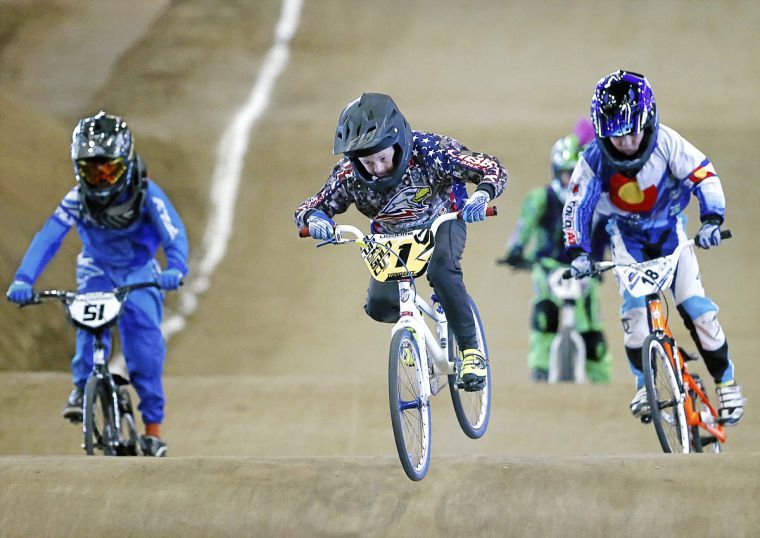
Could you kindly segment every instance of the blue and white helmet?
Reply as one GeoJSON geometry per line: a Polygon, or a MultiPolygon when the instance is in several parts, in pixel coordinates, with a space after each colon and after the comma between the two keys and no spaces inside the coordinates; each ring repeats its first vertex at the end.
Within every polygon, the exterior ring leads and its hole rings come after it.
{"type": "Polygon", "coordinates": [[[591,103],[591,117],[596,137],[603,152],[616,169],[628,171],[640,169],[646,161],[654,148],[659,124],[656,104],[652,88],[644,75],[624,70],[618,70],[598,80],[591,103]],[[622,136],[644,132],[644,137],[638,152],[632,156],[626,156],[617,151],[608,139],[611,137],[622,136]]]}

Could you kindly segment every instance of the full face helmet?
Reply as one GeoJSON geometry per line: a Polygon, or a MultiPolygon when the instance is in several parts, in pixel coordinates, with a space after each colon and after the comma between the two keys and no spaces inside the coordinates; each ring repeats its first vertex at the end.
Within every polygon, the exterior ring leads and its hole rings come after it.
{"type": "Polygon", "coordinates": [[[360,97],[349,104],[340,114],[334,140],[334,154],[344,154],[353,164],[357,179],[369,188],[376,191],[386,191],[398,184],[406,171],[412,154],[413,137],[411,129],[391,97],[385,94],[373,93],[363,93],[360,97]],[[372,155],[390,147],[394,147],[393,171],[388,175],[379,178],[371,175],[360,162],[359,158],[372,155]]]}
{"type": "Polygon", "coordinates": [[[577,136],[573,134],[564,137],[557,140],[552,147],[551,152],[551,158],[552,176],[551,187],[557,195],[560,200],[564,201],[570,177],[579,159],[582,150],[578,140],[577,136]]]}
{"type": "Polygon", "coordinates": [[[591,105],[591,116],[596,137],[603,152],[616,169],[623,171],[638,171],[649,157],[655,146],[659,122],[655,100],[650,84],[643,75],[629,71],[618,70],[601,79],[596,86],[591,105]],[[632,156],[627,156],[616,150],[610,141],[610,137],[640,133],[644,134],[639,150],[632,156]]]}
{"type": "Polygon", "coordinates": [[[72,134],[71,153],[76,178],[79,184],[81,198],[86,212],[95,220],[103,226],[117,228],[125,227],[135,219],[137,211],[144,198],[144,183],[141,176],[136,170],[138,160],[135,156],[132,135],[126,123],[122,118],[100,111],[95,115],[79,121],[72,134]]]}

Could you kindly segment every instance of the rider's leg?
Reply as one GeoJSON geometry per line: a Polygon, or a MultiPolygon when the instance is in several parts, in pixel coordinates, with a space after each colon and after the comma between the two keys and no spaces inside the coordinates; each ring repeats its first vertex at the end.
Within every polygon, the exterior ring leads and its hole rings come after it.
{"type": "Polygon", "coordinates": [[[595,383],[605,383],[611,381],[612,357],[604,335],[599,306],[598,290],[599,280],[590,278],[584,296],[578,302],[576,308],[576,319],[578,330],[584,340],[586,351],[586,373],[589,380],[595,383]]]}
{"type": "Polygon", "coordinates": [[[549,358],[550,348],[558,327],[559,308],[551,299],[545,298],[533,304],[531,320],[531,328],[529,341],[528,364],[531,371],[531,378],[535,381],[544,381],[548,380],[549,358]]]}
{"type": "Polygon", "coordinates": [[[379,282],[371,278],[364,307],[366,313],[373,319],[380,322],[395,323],[399,318],[399,291],[397,282],[379,282]]]}
{"type": "MultiPolygon", "coordinates": [[[[71,361],[72,381],[75,387],[69,396],[62,412],[63,417],[74,422],[80,422],[82,418],[83,392],[88,378],[93,369],[93,346],[95,339],[91,333],[78,329],[76,335],[76,344],[75,353],[71,361]]],[[[96,265],[93,260],[84,254],[80,254],[77,260],[76,278],[78,293],[84,293],[98,291],[109,291],[114,288],[114,283],[102,269],[96,265]]],[[[105,331],[103,338],[105,357],[109,356],[111,348],[110,331],[105,331]]]]}
{"type": "Polygon", "coordinates": [[[445,312],[450,327],[462,352],[462,362],[459,376],[465,390],[470,391],[483,390],[487,373],[487,364],[484,350],[479,350],[475,323],[468,299],[468,295],[463,280],[461,260],[466,241],[466,225],[460,221],[446,221],[437,229],[435,249],[431,257],[427,273],[428,281],[433,288],[445,312]]]}
{"type": "Polygon", "coordinates": [[[551,344],[557,330],[559,315],[559,308],[552,298],[548,283],[549,269],[544,268],[541,264],[535,264],[531,272],[531,284],[534,296],[531,314],[531,328],[529,338],[528,363],[531,375],[531,380],[542,382],[548,380],[549,358],[551,344]]]}
{"type": "Polygon", "coordinates": [[[697,259],[693,249],[687,249],[681,254],[675,280],[672,287],[678,310],[707,367],[715,382],[719,400],[718,405],[719,414],[726,424],[733,425],[739,422],[743,415],[743,408],[746,402],[735,379],[733,362],[730,358],[727,340],[717,317],[719,309],[715,303],[705,295],[700,275],[697,259]]]}
{"type": "Polygon", "coordinates": [[[438,229],[435,242],[435,249],[431,258],[427,273],[428,281],[433,288],[445,312],[449,325],[454,333],[461,350],[477,348],[477,340],[475,324],[469,305],[467,292],[463,280],[463,274],[461,266],[461,258],[465,247],[466,237],[466,226],[462,221],[445,221],[438,229]]]}
{"type": "Polygon", "coordinates": [[[146,425],[162,423],[164,415],[164,393],[162,383],[162,376],[165,353],[165,344],[160,328],[163,307],[161,294],[156,288],[146,288],[132,291],[124,306],[124,310],[118,324],[124,356],[132,383],[140,399],[138,407],[146,425]]]}

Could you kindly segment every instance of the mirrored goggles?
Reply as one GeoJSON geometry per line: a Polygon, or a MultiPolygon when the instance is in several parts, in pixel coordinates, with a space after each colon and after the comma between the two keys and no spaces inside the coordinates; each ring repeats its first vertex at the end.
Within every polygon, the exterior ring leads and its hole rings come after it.
{"type": "Polygon", "coordinates": [[[118,158],[105,160],[97,159],[82,159],[76,161],[77,173],[81,179],[91,186],[98,188],[106,187],[117,184],[122,178],[126,172],[127,166],[124,158],[118,158]]]}

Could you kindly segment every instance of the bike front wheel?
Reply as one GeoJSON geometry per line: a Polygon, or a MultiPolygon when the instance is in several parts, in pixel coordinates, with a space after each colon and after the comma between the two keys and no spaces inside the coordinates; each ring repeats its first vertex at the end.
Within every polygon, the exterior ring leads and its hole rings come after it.
{"type": "Polygon", "coordinates": [[[671,345],[652,333],[645,339],[642,349],[643,369],[644,377],[651,417],[661,446],[665,453],[689,453],[690,439],[684,408],[684,400],[683,393],[673,361],[673,349],[671,345]]]}
{"type": "Polygon", "coordinates": [[[93,375],[88,379],[85,389],[85,398],[83,424],[84,446],[87,455],[94,455],[97,449],[105,455],[116,455],[114,447],[114,438],[116,431],[114,412],[110,396],[110,391],[104,379],[93,375]]]}
{"type": "Polygon", "coordinates": [[[562,382],[581,383],[585,381],[585,346],[582,339],[579,334],[571,329],[563,329],[555,336],[550,349],[550,353],[548,382],[553,383],[562,382]]]}
{"type": "MultiPolygon", "coordinates": [[[[478,344],[478,348],[483,352],[487,362],[486,381],[482,391],[469,392],[459,388],[456,382],[457,374],[448,376],[449,387],[453,405],[457,419],[462,430],[469,438],[476,439],[482,437],[485,433],[489,422],[492,390],[490,361],[484,328],[476,306],[473,300],[468,296],[468,301],[475,325],[478,344]]],[[[462,354],[457,344],[453,331],[449,327],[448,331],[449,347],[449,360],[455,363],[455,369],[458,373],[462,360],[462,354]]]]}
{"type": "Polygon", "coordinates": [[[389,398],[391,419],[396,447],[404,471],[411,480],[418,481],[425,477],[430,463],[431,437],[431,422],[429,402],[423,387],[429,372],[422,370],[419,347],[414,333],[409,329],[402,329],[395,333],[391,343],[389,355],[389,398]]]}

